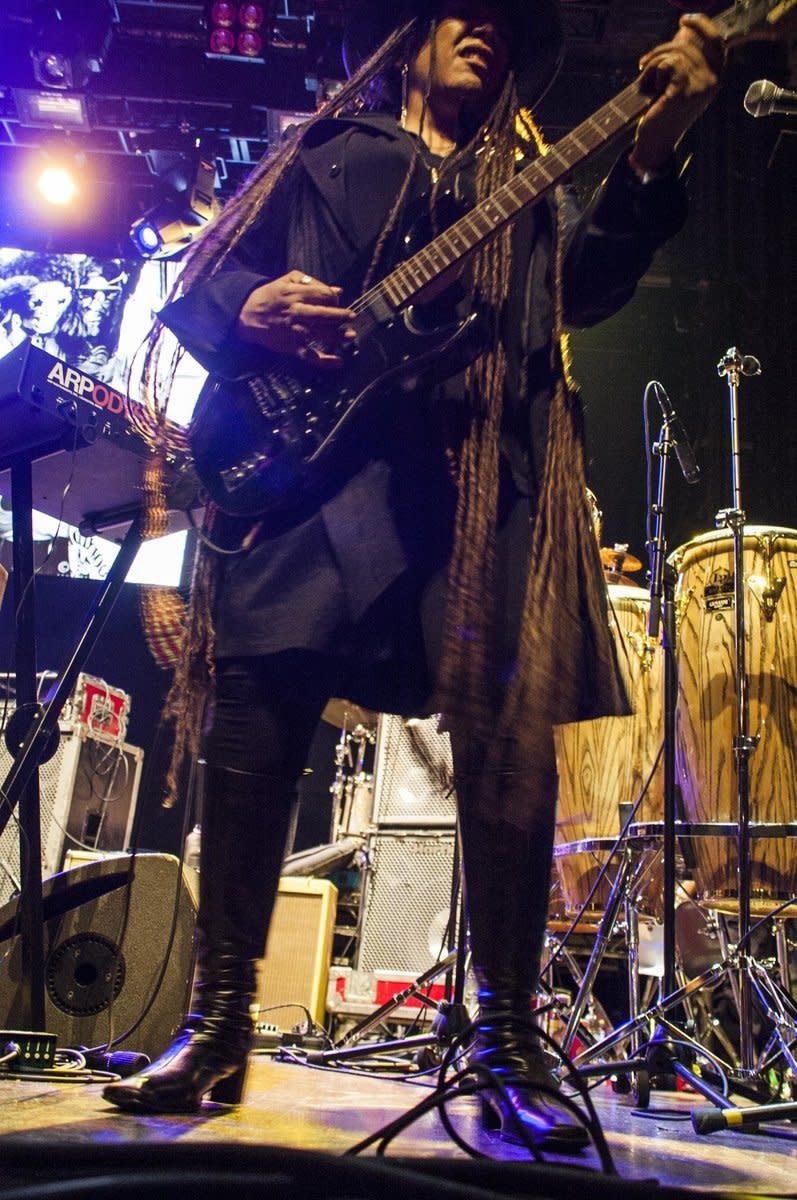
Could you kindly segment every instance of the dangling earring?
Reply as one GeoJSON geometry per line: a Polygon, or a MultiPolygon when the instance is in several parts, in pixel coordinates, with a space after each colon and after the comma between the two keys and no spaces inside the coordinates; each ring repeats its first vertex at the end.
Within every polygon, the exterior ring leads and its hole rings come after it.
{"type": "Polygon", "coordinates": [[[406,124],[408,113],[408,63],[405,62],[402,68],[401,77],[401,109],[400,124],[402,128],[406,128],[406,124]]]}

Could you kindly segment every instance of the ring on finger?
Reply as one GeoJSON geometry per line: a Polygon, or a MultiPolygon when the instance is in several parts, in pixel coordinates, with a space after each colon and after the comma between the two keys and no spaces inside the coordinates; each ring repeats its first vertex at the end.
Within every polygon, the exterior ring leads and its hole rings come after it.
{"type": "Polygon", "coordinates": [[[303,285],[309,285],[312,281],[312,277],[306,274],[304,274],[300,279],[300,283],[303,285]]]}

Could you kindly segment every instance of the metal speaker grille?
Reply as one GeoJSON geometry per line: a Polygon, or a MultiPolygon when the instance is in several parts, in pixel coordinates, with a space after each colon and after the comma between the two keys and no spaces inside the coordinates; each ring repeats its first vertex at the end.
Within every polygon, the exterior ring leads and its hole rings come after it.
{"type": "Polygon", "coordinates": [[[449,735],[437,732],[437,717],[407,721],[397,716],[381,715],[379,724],[374,771],[374,823],[378,825],[408,826],[422,828],[432,825],[454,826],[456,818],[456,805],[453,784],[453,770],[449,735]]]}
{"type": "Polygon", "coordinates": [[[422,974],[449,951],[445,933],[449,917],[454,851],[454,832],[441,832],[378,834],[371,839],[369,851],[369,869],[365,878],[361,932],[358,945],[356,969],[363,971],[407,972],[411,976],[422,974]]]}
{"type": "MultiPolygon", "coordinates": [[[[61,868],[65,846],[81,846],[93,837],[87,848],[109,851],[121,850],[126,846],[137,799],[143,754],[139,748],[124,744],[124,758],[114,776],[110,774],[116,751],[100,740],[80,737],[72,725],[60,721],[60,740],[55,755],[39,767],[40,794],[41,866],[43,876],[49,876],[61,868]],[[102,827],[93,835],[89,832],[92,813],[102,810],[102,827]],[[101,802],[107,787],[110,800],[104,808],[101,802]]],[[[19,814],[16,808],[0,837],[0,905],[18,892],[20,885],[20,849],[19,814]]],[[[4,741],[4,727],[0,727],[0,779],[5,777],[14,761],[4,741]]]]}
{"type": "MultiPolygon", "coordinates": [[[[73,738],[61,727],[61,740],[54,756],[39,767],[42,859],[42,873],[47,876],[57,870],[60,863],[71,790],[71,777],[74,771],[76,745],[73,738]]],[[[4,902],[17,892],[20,881],[20,838],[17,809],[0,836],[0,903],[4,902]]],[[[4,778],[13,764],[13,759],[6,747],[3,732],[0,728],[0,777],[4,778]]]]}

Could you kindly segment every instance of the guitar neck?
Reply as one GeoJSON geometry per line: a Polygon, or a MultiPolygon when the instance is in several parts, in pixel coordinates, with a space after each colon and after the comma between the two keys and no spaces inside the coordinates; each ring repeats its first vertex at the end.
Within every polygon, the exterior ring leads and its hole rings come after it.
{"type": "Polygon", "coordinates": [[[566,178],[574,169],[601,149],[613,138],[632,126],[651,103],[651,98],[641,92],[635,81],[552,147],[547,153],[529,165],[388,275],[378,286],[383,298],[396,308],[406,307],[431,282],[469,257],[494,238],[526,208],[537,201],[566,178]]]}
{"type": "MultiPolygon", "coordinates": [[[[653,102],[636,80],[548,150],[546,154],[530,164],[393,271],[359,301],[358,306],[364,325],[387,305],[395,311],[406,307],[433,282],[456,267],[493,239],[527,207],[539,200],[615,137],[630,128],[653,102]]],[[[712,17],[727,45],[744,41],[751,33],[768,36],[789,16],[793,18],[797,0],[739,0],[731,7],[712,17]]]]}

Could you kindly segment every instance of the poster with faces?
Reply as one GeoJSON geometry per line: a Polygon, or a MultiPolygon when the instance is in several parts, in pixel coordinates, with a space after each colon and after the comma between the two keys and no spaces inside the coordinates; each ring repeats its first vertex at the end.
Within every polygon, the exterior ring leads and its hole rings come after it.
{"type": "MultiPolygon", "coordinates": [[[[32,252],[13,248],[0,248],[0,360],[25,340],[134,399],[138,396],[144,347],[154,319],[177,278],[179,264],[114,258],[101,260],[87,255],[32,252]]],[[[99,537],[90,538],[44,514],[34,514],[34,533],[37,543],[37,567],[41,570],[79,578],[104,579],[117,552],[116,544],[99,537]]],[[[127,578],[132,582],[175,583],[179,580],[185,534],[177,534],[144,545],[127,578]]],[[[187,354],[182,358],[170,391],[169,417],[176,422],[187,426],[205,374],[187,354]]],[[[0,562],[10,567],[11,512],[9,500],[0,496],[0,562]]]]}

